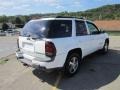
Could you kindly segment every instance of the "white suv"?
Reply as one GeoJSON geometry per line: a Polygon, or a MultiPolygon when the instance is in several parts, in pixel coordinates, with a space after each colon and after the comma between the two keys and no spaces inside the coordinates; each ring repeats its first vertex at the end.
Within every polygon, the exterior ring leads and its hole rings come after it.
{"type": "Polygon", "coordinates": [[[90,21],[82,19],[73,18],[67,17],[58,17],[54,18],[44,18],[36,20],[32,20],[27,23],[22,30],[18,40],[18,50],[16,53],[16,55],[19,61],[20,61],[26,65],[32,66],[32,67],[41,69],[45,70],[49,70],[57,68],[62,68],[64,71],[66,75],[71,76],[75,74],[79,69],[82,58],[98,50],[102,50],[105,54],[108,50],[109,42],[108,34],[98,29],[95,24],[90,21]]]}

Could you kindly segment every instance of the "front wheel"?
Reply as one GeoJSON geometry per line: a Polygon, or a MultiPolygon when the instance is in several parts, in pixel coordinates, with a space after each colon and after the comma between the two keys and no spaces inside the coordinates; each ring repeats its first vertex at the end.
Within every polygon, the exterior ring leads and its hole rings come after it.
{"type": "Polygon", "coordinates": [[[80,67],[80,62],[81,58],[79,54],[75,53],[71,53],[73,54],[69,55],[65,64],[65,70],[64,71],[65,75],[70,77],[76,74],[78,71],[80,67]]]}
{"type": "Polygon", "coordinates": [[[109,46],[109,44],[106,40],[102,50],[102,54],[103,52],[104,54],[108,52],[109,48],[108,50],[109,46]]]}

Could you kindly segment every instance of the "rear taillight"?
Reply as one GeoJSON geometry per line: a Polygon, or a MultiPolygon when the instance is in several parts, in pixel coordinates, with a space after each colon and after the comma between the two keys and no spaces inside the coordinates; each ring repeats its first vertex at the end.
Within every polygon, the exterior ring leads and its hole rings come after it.
{"type": "Polygon", "coordinates": [[[55,45],[51,42],[47,41],[46,43],[45,41],[45,52],[46,56],[51,57],[57,56],[56,55],[56,50],[55,45]]]}

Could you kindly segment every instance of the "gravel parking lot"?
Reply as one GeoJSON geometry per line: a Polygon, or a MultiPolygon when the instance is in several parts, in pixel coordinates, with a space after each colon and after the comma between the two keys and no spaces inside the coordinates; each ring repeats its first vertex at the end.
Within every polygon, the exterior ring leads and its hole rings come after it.
{"type": "Polygon", "coordinates": [[[4,37],[0,36],[0,58],[7,56],[11,54],[15,53],[15,52],[17,48],[16,41],[17,43],[17,36],[2,36],[4,37]]]}
{"type": "MultiPolygon", "coordinates": [[[[120,36],[111,36],[110,39],[110,50],[108,54],[104,55],[98,54],[100,53],[95,53],[90,55],[85,58],[81,66],[81,68],[78,74],[71,78],[64,77],[60,72],[56,71],[49,73],[42,72],[37,70],[30,67],[24,67],[21,63],[16,60],[15,55],[12,55],[6,58],[9,60],[5,62],[7,63],[0,64],[0,90],[92,90],[96,89],[103,90],[120,90],[120,36]]],[[[10,47],[12,48],[12,47],[12,43],[10,47]]],[[[0,42],[1,44],[1,40],[0,38],[0,42]]],[[[15,44],[14,42],[13,45],[14,43],[13,47],[15,44]]],[[[2,56],[1,52],[0,55],[2,56]]],[[[10,39],[13,40],[15,39],[10,39]]]]}

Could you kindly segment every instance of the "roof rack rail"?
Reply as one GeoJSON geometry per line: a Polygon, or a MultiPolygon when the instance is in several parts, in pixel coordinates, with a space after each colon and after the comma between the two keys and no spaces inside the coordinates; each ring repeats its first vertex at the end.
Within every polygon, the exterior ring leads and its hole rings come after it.
{"type": "Polygon", "coordinates": [[[68,16],[56,16],[56,18],[75,18],[82,19],[86,20],[86,17],[82,17],[82,15],[80,18],[76,17],[68,16]]]}
{"type": "Polygon", "coordinates": [[[69,16],[59,16],[55,15],[51,15],[49,16],[43,16],[43,18],[51,18],[49,17],[58,18],[71,18],[82,19],[86,20],[86,17],[82,17],[82,16],[78,18],[79,17],[69,16]]]}
{"type": "Polygon", "coordinates": [[[67,16],[56,16],[56,18],[75,18],[77,17],[67,16]]]}

